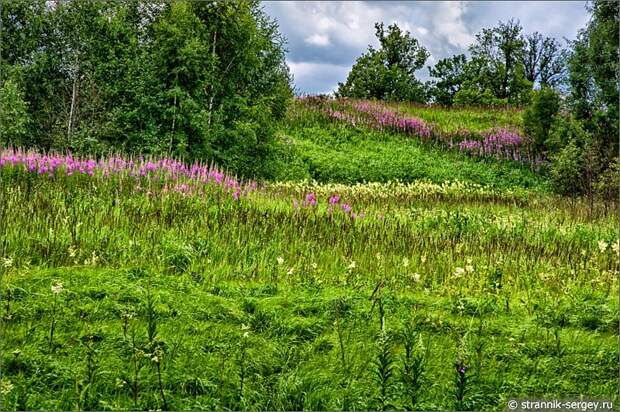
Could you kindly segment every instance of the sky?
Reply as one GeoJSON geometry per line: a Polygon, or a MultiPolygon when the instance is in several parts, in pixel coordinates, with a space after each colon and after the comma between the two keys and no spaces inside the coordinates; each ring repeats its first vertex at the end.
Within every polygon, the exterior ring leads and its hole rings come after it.
{"type": "Polygon", "coordinates": [[[498,22],[514,18],[519,20],[526,34],[537,31],[547,36],[554,37],[564,44],[564,38],[571,40],[575,38],[579,29],[584,28],[590,18],[583,1],[407,1],[403,2],[383,1],[263,1],[265,12],[277,21],[281,32],[287,39],[287,62],[293,74],[296,91],[306,94],[327,93],[336,90],[338,82],[344,82],[357,57],[366,51],[369,45],[378,46],[374,28],[374,22],[384,22],[386,26],[394,22],[402,29],[409,31],[431,54],[424,68],[417,72],[418,79],[429,80],[427,65],[433,65],[442,58],[461,53],[467,54],[467,48],[475,40],[475,35],[483,28],[496,26],[498,22]]]}

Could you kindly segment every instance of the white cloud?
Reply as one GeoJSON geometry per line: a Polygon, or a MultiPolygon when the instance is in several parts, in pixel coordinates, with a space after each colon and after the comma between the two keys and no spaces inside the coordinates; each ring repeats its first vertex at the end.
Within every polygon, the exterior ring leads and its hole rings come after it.
{"type": "Polygon", "coordinates": [[[327,63],[295,62],[289,61],[287,63],[294,77],[296,85],[302,93],[329,93],[336,90],[338,82],[344,82],[350,69],[349,65],[339,65],[327,63]]]}
{"type": "Polygon", "coordinates": [[[309,44],[324,47],[330,45],[330,40],[328,35],[322,34],[315,34],[310,36],[305,39],[305,42],[309,44]]]}
{"type": "Polygon", "coordinates": [[[455,2],[440,2],[436,3],[438,8],[432,19],[433,27],[433,34],[445,37],[449,44],[455,47],[466,48],[474,41],[474,37],[466,27],[463,19],[466,9],[465,3],[461,1],[455,2]]]}

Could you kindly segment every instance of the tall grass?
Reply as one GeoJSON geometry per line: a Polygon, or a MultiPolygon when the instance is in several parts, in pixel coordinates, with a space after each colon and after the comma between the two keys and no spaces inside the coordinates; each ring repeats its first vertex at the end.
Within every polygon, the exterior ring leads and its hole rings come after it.
{"type": "Polygon", "coordinates": [[[283,410],[504,408],[507,399],[522,395],[611,397],[617,401],[618,243],[614,205],[598,204],[590,210],[585,203],[522,190],[509,191],[463,183],[360,184],[353,186],[294,183],[228,186],[192,175],[104,173],[104,166],[69,175],[61,164],[53,173],[30,171],[27,164],[6,162],[0,170],[4,222],[2,296],[2,304],[1,381],[3,409],[276,409],[283,410]],[[236,197],[237,187],[249,187],[236,197]]]}

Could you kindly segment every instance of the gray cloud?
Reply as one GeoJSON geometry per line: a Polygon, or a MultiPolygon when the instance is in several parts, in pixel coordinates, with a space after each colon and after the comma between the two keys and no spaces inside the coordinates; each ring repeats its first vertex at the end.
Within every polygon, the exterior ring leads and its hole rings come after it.
{"type": "MultiPolygon", "coordinates": [[[[589,17],[585,9],[585,1],[498,1],[390,2],[358,1],[354,2],[288,1],[264,1],[265,12],[277,20],[281,31],[287,39],[287,59],[299,91],[307,93],[329,92],[345,79],[356,58],[366,51],[368,45],[377,46],[374,30],[374,22],[396,23],[415,37],[430,51],[431,57],[427,63],[431,65],[440,59],[454,54],[467,52],[467,47],[474,39],[475,34],[485,27],[490,27],[514,17],[520,21],[526,33],[536,31],[552,37],[574,39],[579,29],[585,26],[589,17]]],[[[418,73],[421,79],[428,79],[428,71],[426,67],[418,73]]]]}

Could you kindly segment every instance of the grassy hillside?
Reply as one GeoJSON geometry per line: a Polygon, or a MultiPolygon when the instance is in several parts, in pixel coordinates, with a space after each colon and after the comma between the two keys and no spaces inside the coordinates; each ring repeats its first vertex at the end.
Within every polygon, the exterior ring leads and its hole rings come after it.
{"type": "Polygon", "coordinates": [[[505,108],[482,107],[478,108],[466,107],[437,107],[422,105],[414,105],[403,103],[392,105],[396,110],[419,118],[429,123],[436,125],[441,132],[446,133],[451,133],[465,129],[470,131],[479,133],[495,127],[514,129],[519,130],[522,126],[522,111],[514,108],[505,108]]]}
{"type": "MultiPolygon", "coordinates": [[[[494,157],[479,157],[447,148],[440,140],[434,141],[396,130],[378,130],[366,122],[364,117],[348,122],[331,119],[312,106],[300,101],[295,103],[279,133],[283,161],[277,176],[278,180],[314,179],[320,182],[383,182],[394,180],[409,182],[421,179],[439,183],[449,180],[457,180],[502,188],[525,188],[540,191],[547,191],[545,178],[529,164],[508,160],[498,160],[494,157]]],[[[412,112],[429,120],[434,132],[443,136],[435,139],[446,139],[468,132],[475,134],[500,126],[507,128],[516,126],[520,119],[519,113],[514,111],[471,109],[444,109],[389,105],[381,107],[393,108],[396,113],[412,112]]],[[[353,110],[345,113],[355,116],[360,114],[353,110]]],[[[456,142],[464,137],[454,137],[456,142]]]]}
{"type": "Polygon", "coordinates": [[[239,182],[214,169],[199,166],[189,167],[170,161],[138,161],[132,164],[117,158],[97,163],[64,158],[4,155],[0,172],[3,223],[1,377],[3,410],[142,409],[364,410],[385,408],[435,410],[501,410],[510,398],[522,396],[560,397],[582,396],[617,399],[618,252],[617,221],[611,205],[581,203],[521,189],[508,190],[463,183],[358,184],[271,183],[263,185],[239,182]]]}

